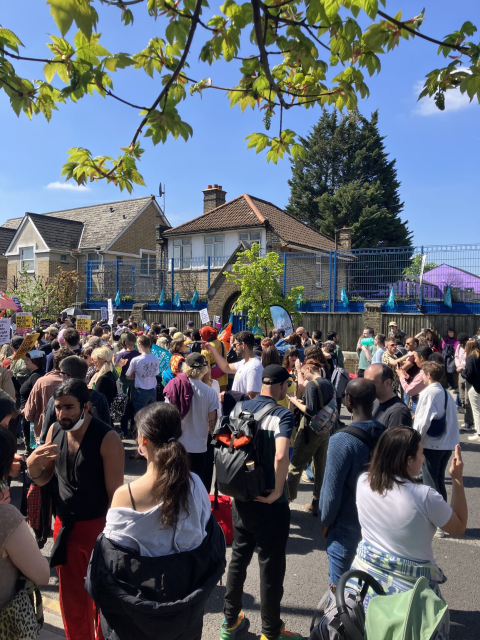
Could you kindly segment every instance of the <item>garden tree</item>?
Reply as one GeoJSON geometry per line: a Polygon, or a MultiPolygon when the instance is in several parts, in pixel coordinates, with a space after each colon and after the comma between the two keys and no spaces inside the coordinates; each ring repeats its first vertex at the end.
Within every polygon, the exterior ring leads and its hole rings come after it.
{"type": "MultiPolygon", "coordinates": [[[[187,97],[210,89],[226,93],[232,106],[257,109],[262,113],[265,131],[248,136],[248,147],[267,152],[267,160],[275,163],[286,154],[301,158],[304,151],[293,130],[283,126],[289,113],[319,105],[333,105],[339,109],[356,109],[358,97],[365,98],[370,93],[363,74],[373,75],[381,70],[380,55],[393,50],[401,41],[419,37],[431,43],[446,61],[428,74],[420,97],[433,96],[439,109],[445,108],[445,92],[458,87],[472,99],[480,96],[479,44],[471,40],[477,29],[470,21],[456,26],[453,12],[446,17],[444,32],[451,32],[441,40],[420,33],[425,11],[405,20],[399,10],[394,16],[384,10],[388,0],[252,0],[242,3],[228,0],[210,10],[206,0],[46,0],[60,35],[50,34],[48,55],[22,56],[22,34],[15,34],[4,25],[0,29],[0,87],[6,93],[15,112],[30,117],[42,113],[48,120],[61,103],[78,100],[95,91],[105,98],[117,100],[140,113],[141,119],[117,158],[92,152],[80,146],[72,149],[61,174],[82,184],[89,180],[105,179],[131,192],[134,184],[144,184],[136,165],[143,152],[140,146],[141,136],[150,137],[153,143],[165,142],[169,135],[187,140],[192,134],[192,127],[181,118],[181,104],[187,97]],[[102,44],[96,9],[101,3],[116,11],[125,26],[131,24],[139,11],[147,11],[152,18],[152,36],[139,52],[110,52],[102,44]],[[153,99],[138,99],[134,85],[129,95],[120,96],[114,92],[112,75],[130,66],[155,78],[155,87],[162,86],[153,99]],[[221,87],[207,77],[192,77],[192,43],[202,38],[199,62],[211,65],[220,59],[232,67],[230,87],[221,87]],[[30,69],[28,65],[43,65],[43,79],[38,68],[30,69]],[[22,71],[27,67],[28,79],[20,74],[19,61],[22,71]]],[[[288,126],[294,126],[294,119],[288,116],[288,126]]],[[[25,5],[17,2],[20,12],[25,5]]]]}
{"type": "MultiPolygon", "coordinates": [[[[410,266],[403,270],[403,274],[406,275],[420,276],[422,259],[422,254],[417,254],[412,256],[410,266]]],[[[426,262],[424,268],[424,273],[425,273],[439,266],[434,262],[426,262]]]]}
{"type": "Polygon", "coordinates": [[[28,273],[25,265],[23,270],[13,277],[10,287],[7,292],[8,296],[18,296],[23,311],[32,313],[36,321],[43,317],[53,318],[63,309],[69,306],[74,302],[78,285],[84,278],[75,271],[59,270],[53,278],[47,278],[28,273]]]}
{"type": "Polygon", "coordinates": [[[276,252],[268,252],[265,257],[260,257],[260,246],[255,242],[251,248],[237,254],[237,260],[232,267],[232,273],[224,272],[226,279],[239,285],[241,293],[237,301],[237,309],[248,311],[248,321],[250,326],[254,326],[259,322],[268,336],[268,326],[272,324],[270,305],[281,305],[297,320],[301,320],[301,314],[296,310],[297,302],[301,300],[304,288],[303,286],[295,286],[283,297],[280,283],[283,278],[284,266],[276,252]]]}
{"type": "Polygon", "coordinates": [[[292,161],[291,194],[287,211],[329,237],[335,237],[335,231],[345,226],[352,229],[352,248],[391,246],[410,246],[411,236],[407,226],[399,217],[403,207],[398,191],[399,187],[394,160],[389,160],[378,127],[378,111],[374,112],[369,120],[354,110],[342,118],[335,112],[324,112],[308,137],[299,140],[305,150],[304,157],[292,161]]]}

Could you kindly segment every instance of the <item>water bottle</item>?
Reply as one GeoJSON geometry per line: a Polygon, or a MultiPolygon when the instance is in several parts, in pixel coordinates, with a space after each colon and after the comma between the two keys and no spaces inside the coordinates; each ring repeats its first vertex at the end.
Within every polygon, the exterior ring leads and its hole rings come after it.
{"type": "Polygon", "coordinates": [[[36,440],[34,429],[34,423],[30,423],[30,438],[29,447],[31,450],[35,449],[37,445],[36,440]]]}

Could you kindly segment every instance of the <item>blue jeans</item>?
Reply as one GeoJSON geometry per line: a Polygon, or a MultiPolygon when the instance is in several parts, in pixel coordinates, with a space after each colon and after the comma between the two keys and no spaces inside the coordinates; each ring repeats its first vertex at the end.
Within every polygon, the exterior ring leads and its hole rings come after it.
{"type": "Polygon", "coordinates": [[[327,536],[327,544],[326,548],[329,564],[329,580],[331,586],[336,586],[342,574],[350,569],[356,554],[357,547],[361,539],[361,532],[360,527],[357,528],[345,526],[336,526],[334,525],[329,528],[327,536]]]}
{"type": "Polygon", "coordinates": [[[156,401],[156,388],[148,390],[136,388],[135,393],[133,404],[135,414],[141,409],[156,401]]]}

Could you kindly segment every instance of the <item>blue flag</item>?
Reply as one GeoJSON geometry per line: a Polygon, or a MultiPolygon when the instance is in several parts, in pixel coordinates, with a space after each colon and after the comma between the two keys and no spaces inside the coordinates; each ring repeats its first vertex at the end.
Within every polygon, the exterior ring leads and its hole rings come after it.
{"type": "Polygon", "coordinates": [[[173,304],[179,308],[181,307],[181,302],[179,292],[177,289],[173,302],[173,304]]]}
{"type": "Polygon", "coordinates": [[[229,317],[229,323],[233,323],[234,316],[234,312],[232,310],[229,317]]]}
{"type": "Polygon", "coordinates": [[[199,295],[197,289],[195,289],[194,293],[191,300],[191,305],[194,307],[196,303],[199,299],[199,295]]]}
{"type": "Polygon", "coordinates": [[[162,289],[158,302],[159,306],[163,306],[164,302],[164,290],[162,289]]]}
{"type": "Polygon", "coordinates": [[[444,296],[444,304],[449,307],[452,308],[452,301],[451,286],[447,286],[444,296]]]}
{"type": "Polygon", "coordinates": [[[302,296],[301,292],[298,296],[296,304],[298,308],[301,304],[303,300],[302,301],[302,296]]]}
{"type": "Polygon", "coordinates": [[[395,305],[395,294],[393,286],[392,285],[390,292],[386,305],[386,308],[390,311],[394,311],[395,305]]]}
{"type": "Polygon", "coordinates": [[[119,305],[120,307],[121,301],[119,289],[116,294],[115,301],[115,305],[118,309],[119,305]]]}
{"type": "Polygon", "coordinates": [[[349,302],[347,294],[344,288],[345,287],[342,287],[341,292],[341,301],[343,304],[344,308],[348,308],[349,304],[349,302]]]}

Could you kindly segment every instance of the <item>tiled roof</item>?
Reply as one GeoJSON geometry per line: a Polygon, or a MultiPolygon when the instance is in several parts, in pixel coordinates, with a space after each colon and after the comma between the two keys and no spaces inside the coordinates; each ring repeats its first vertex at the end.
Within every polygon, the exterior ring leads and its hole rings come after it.
{"type": "Polygon", "coordinates": [[[307,226],[271,203],[249,195],[244,194],[190,221],[168,230],[164,233],[166,237],[194,233],[220,231],[224,230],[265,226],[267,220],[269,225],[283,241],[306,249],[323,250],[334,250],[334,242],[330,239],[307,226]]]}
{"type": "Polygon", "coordinates": [[[16,232],[16,230],[12,228],[4,227],[0,227],[0,255],[4,255],[8,248],[16,232]]]}
{"type": "Polygon", "coordinates": [[[84,225],[81,221],[75,220],[64,219],[50,215],[27,213],[26,216],[31,219],[49,249],[54,250],[70,250],[78,248],[84,225]]]}
{"type": "Polygon", "coordinates": [[[153,198],[149,196],[141,198],[101,204],[42,214],[42,216],[46,216],[84,223],[84,228],[80,242],[80,249],[99,247],[104,250],[153,198]]]}
{"type": "Polygon", "coordinates": [[[7,220],[2,224],[2,228],[7,228],[17,230],[23,220],[23,216],[19,218],[12,218],[7,220]]]}

